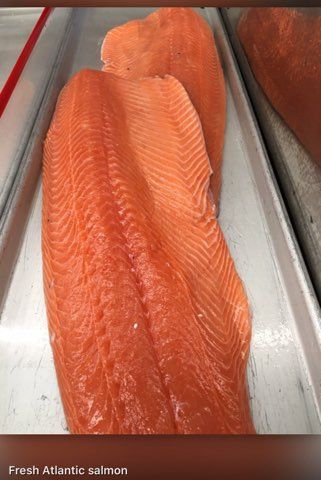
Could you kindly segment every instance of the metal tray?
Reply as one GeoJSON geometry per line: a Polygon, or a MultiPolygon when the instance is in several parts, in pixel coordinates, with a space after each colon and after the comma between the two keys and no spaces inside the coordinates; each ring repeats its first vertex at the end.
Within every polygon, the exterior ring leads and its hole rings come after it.
{"type": "MultiPolygon", "coordinates": [[[[55,9],[49,17],[40,35],[38,43],[32,53],[16,86],[14,93],[0,119],[0,137],[1,141],[0,156],[0,217],[1,217],[19,167],[22,154],[28,142],[33,124],[51,75],[51,69],[60,46],[60,40],[68,22],[71,13],[70,9],[55,9]]],[[[34,8],[24,9],[0,9],[0,63],[1,67],[0,80],[1,89],[5,82],[34,26],[40,15],[42,9],[34,8]]]]}
{"type": "Polygon", "coordinates": [[[0,27],[1,49],[0,55],[1,57],[0,88],[2,89],[15,63],[26,41],[41,13],[42,9],[40,7],[36,8],[0,8],[0,27]]]}
{"type": "MultiPolygon", "coordinates": [[[[320,433],[320,391],[321,357],[320,312],[273,177],[231,50],[219,13],[215,8],[199,9],[214,29],[226,79],[228,101],[227,124],[225,143],[220,221],[238,271],[245,284],[253,315],[253,336],[248,371],[249,392],[254,421],[258,433],[320,433]]],[[[29,215],[27,227],[21,238],[22,243],[11,279],[1,276],[1,281],[8,284],[8,290],[4,286],[3,308],[0,329],[0,383],[5,387],[0,389],[0,433],[64,433],[66,428],[49,344],[42,287],[41,262],[41,183],[40,179],[32,202],[26,202],[21,184],[28,183],[26,172],[35,172],[32,176],[35,182],[41,161],[41,143],[49,123],[59,89],[74,72],[84,67],[101,68],[99,52],[102,39],[108,29],[131,18],[143,17],[152,9],[140,8],[107,8],[103,9],[78,9],[74,11],[70,28],[66,30],[62,47],[23,160],[24,174],[13,194],[13,204],[27,203],[29,212],[17,211],[14,223],[9,210],[6,223],[8,232],[13,231],[23,216],[29,215]]],[[[7,262],[7,271],[14,260],[13,254],[7,262]]]]}
{"type": "MultiPolygon", "coordinates": [[[[236,33],[236,27],[241,14],[244,9],[240,8],[223,9],[223,17],[244,78],[259,121],[262,132],[265,138],[278,179],[282,188],[291,218],[297,233],[299,242],[313,281],[319,301],[321,302],[321,173],[321,168],[312,160],[307,152],[292,132],[271,105],[253,76],[240,42],[236,33]]],[[[306,8],[301,10],[316,14],[321,15],[321,8],[306,8]]]]}

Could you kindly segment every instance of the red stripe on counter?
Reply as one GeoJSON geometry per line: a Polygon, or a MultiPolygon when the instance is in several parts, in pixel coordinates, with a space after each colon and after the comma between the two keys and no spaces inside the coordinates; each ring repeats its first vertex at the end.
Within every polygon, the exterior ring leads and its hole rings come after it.
{"type": "Polygon", "coordinates": [[[12,94],[16,85],[27,62],[30,56],[42,30],[44,26],[49,15],[53,9],[52,7],[45,7],[42,12],[29,37],[14,66],[0,94],[0,117],[1,117],[12,94]]]}

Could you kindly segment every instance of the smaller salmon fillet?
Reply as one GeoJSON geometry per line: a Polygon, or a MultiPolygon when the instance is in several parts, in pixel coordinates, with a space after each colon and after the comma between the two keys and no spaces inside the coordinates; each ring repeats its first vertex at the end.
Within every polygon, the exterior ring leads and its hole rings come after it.
{"type": "Polygon", "coordinates": [[[254,75],[272,105],[296,135],[315,161],[321,165],[321,22],[321,16],[303,13],[290,8],[259,8],[255,7],[248,10],[242,17],[238,26],[238,33],[245,52],[254,75]]]}
{"type": "Polygon", "coordinates": [[[160,8],[145,19],[131,21],[108,32],[102,46],[101,57],[104,64],[103,71],[114,73],[124,78],[131,79],[153,76],[163,76],[170,74],[179,80],[185,88],[201,120],[208,154],[213,172],[211,182],[214,204],[218,206],[221,183],[221,168],[224,139],[226,108],[226,99],[224,79],[223,73],[212,32],[206,21],[192,9],[180,8],[160,8]]]}

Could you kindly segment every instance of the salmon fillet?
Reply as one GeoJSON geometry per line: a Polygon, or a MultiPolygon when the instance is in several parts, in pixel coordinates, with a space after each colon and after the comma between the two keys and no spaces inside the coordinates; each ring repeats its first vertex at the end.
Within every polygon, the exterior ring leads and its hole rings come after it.
{"type": "Polygon", "coordinates": [[[253,73],[272,105],[292,130],[313,158],[321,165],[321,54],[321,16],[302,13],[290,8],[267,8],[251,8],[242,16],[238,26],[238,33],[253,73]]]}
{"type": "Polygon", "coordinates": [[[44,284],[50,334],[59,385],[69,429],[74,433],[152,434],[175,433],[253,433],[246,385],[246,370],[251,330],[247,299],[229,253],[208,195],[210,167],[199,118],[182,85],[173,77],[127,80],[108,73],[85,70],[74,76],[61,93],[45,143],[43,179],[43,248],[44,284]]]}
{"type": "Polygon", "coordinates": [[[169,74],[177,78],[185,88],[200,118],[204,133],[207,150],[213,172],[211,183],[214,204],[217,205],[221,186],[221,165],[224,140],[226,101],[224,78],[212,31],[205,20],[190,8],[160,8],[145,19],[131,21],[108,32],[103,43],[101,55],[104,65],[103,70],[130,79],[151,76],[163,76],[169,74]]]}

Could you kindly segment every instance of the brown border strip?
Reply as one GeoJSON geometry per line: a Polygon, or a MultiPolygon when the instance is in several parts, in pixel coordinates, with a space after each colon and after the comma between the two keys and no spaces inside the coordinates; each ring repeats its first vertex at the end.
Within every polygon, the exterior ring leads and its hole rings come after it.
{"type": "MultiPolygon", "coordinates": [[[[215,2],[208,0],[185,0],[184,2],[177,0],[135,0],[137,1],[126,0],[46,0],[46,6],[59,7],[134,7],[147,7],[174,6],[197,7],[233,7],[258,6],[311,7],[321,6],[321,0],[276,0],[272,1],[256,0],[219,0],[215,2]]],[[[0,0],[0,7],[35,7],[44,6],[42,0],[0,0]]]]}

